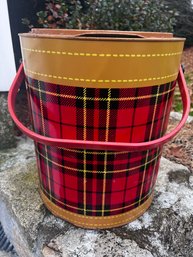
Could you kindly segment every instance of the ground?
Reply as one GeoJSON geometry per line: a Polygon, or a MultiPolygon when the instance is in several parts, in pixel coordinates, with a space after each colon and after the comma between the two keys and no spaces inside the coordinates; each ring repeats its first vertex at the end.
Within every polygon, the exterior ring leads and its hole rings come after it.
{"type": "MultiPolygon", "coordinates": [[[[148,211],[138,219],[128,224],[118,228],[101,230],[90,230],[78,228],[54,216],[46,209],[41,200],[38,191],[38,176],[35,155],[32,141],[24,138],[18,142],[17,148],[7,150],[7,152],[0,152],[0,160],[3,159],[3,164],[0,169],[0,214],[2,225],[8,238],[12,242],[19,257],[192,257],[193,255],[193,187],[193,175],[187,167],[167,160],[162,157],[152,205],[148,211]]],[[[4,255],[2,256],[0,251],[0,257],[14,257],[4,255]]]]}
{"type": "MultiPolygon", "coordinates": [[[[182,56],[182,59],[181,63],[182,63],[185,70],[185,76],[189,91],[191,99],[191,110],[190,114],[193,115],[193,47],[192,47],[185,49],[182,56]]],[[[174,111],[181,111],[182,107],[180,93],[177,87],[175,91],[175,92],[173,108],[174,111]]]]}
{"type": "Polygon", "coordinates": [[[190,57],[193,56],[193,47],[188,47],[190,48],[185,49],[183,53],[182,60],[182,64],[184,64],[185,68],[187,74],[192,73],[193,75],[193,58],[190,57]]]}
{"type": "MultiPolygon", "coordinates": [[[[193,146],[192,148],[193,142],[193,129],[192,131],[193,122],[190,123],[185,125],[184,127],[177,136],[166,144],[164,146],[163,151],[163,155],[164,157],[177,163],[181,163],[189,168],[192,173],[193,171],[193,146]]],[[[170,123],[169,128],[170,129],[174,128],[177,124],[178,122],[175,120],[171,119],[170,123]]]]}
{"type": "MultiPolygon", "coordinates": [[[[184,127],[178,135],[172,140],[164,146],[163,155],[166,158],[176,162],[179,163],[183,164],[189,167],[189,168],[193,173],[193,146],[192,148],[193,142],[193,129],[192,131],[193,122],[190,123],[185,125],[184,127]]],[[[193,115],[193,57],[193,47],[187,49],[185,49],[182,59],[182,64],[184,65],[185,69],[185,76],[189,91],[191,100],[191,108],[190,115],[193,115]]],[[[179,92],[180,91],[176,90],[174,98],[173,110],[176,111],[181,111],[181,101],[180,97],[179,92]]],[[[177,124],[177,122],[175,119],[171,119],[170,124],[168,128],[170,129],[174,128],[177,124]]]]}

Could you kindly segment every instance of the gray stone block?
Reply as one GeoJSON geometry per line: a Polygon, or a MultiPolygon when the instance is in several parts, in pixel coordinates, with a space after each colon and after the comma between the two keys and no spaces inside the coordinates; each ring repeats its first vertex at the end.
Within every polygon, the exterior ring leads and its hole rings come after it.
{"type": "MultiPolygon", "coordinates": [[[[180,121],[182,117],[182,113],[178,112],[174,112],[173,110],[170,114],[170,118],[171,118],[175,120],[180,121]]],[[[193,116],[188,116],[186,123],[191,123],[193,120],[193,116]]]]}
{"type": "Polygon", "coordinates": [[[1,252],[0,250],[0,257],[12,257],[11,254],[7,253],[3,251],[1,252]]]}
{"type": "Polygon", "coordinates": [[[179,165],[162,158],[153,203],[147,212],[138,219],[131,223],[119,228],[100,230],[89,230],[78,228],[60,219],[53,216],[44,206],[40,198],[38,191],[38,178],[37,171],[33,149],[33,145],[31,141],[24,141],[19,144],[13,157],[5,159],[4,168],[0,175],[0,220],[8,237],[14,245],[17,252],[20,257],[125,257],[193,257],[193,251],[193,176],[185,166],[179,165]]]}
{"type": "Polygon", "coordinates": [[[12,120],[8,111],[7,98],[7,93],[0,93],[0,150],[9,148],[17,146],[16,145],[16,140],[14,130],[14,125],[12,120]]]}

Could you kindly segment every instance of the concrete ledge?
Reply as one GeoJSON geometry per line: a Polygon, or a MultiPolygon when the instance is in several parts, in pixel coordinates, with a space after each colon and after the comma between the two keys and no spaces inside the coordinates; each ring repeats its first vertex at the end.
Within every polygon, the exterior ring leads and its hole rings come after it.
{"type": "Polygon", "coordinates": [[[150,208],[145,214],[135,221],[119,228],[108,230],[86,230],[74,227],[74,226],[53,216],[43,205],[38,192],[38,179],[33,147],[33,142],[23,140],[15,150],[11,150],[5,154],[0,152],[0,160],[3,154],[3,168],[0,174],[0,220],[8,237],[13,244],[19,256],[20,257],[97,257],[109,256],[122,257],[189,257],[193,257],[193,177],[189,170],[185,167],[171,162],[162,157],[160,170],[153,203],[150,208]]]}
{"type": "Polygon", "coordinates": [[[10,254],[3,251],[1,252],[0,253],[0,257],[11,257],[11,255],[10,254]]]}
{"type": "Polygon", "coordinates": [[[0,92],[0,143],[0,150],[3,150],[11,147],[15,147],[16,145],[16,140],[15,136],[14,125],[9,113],[8,110],[7,95],[9,94],[0,92]]]}

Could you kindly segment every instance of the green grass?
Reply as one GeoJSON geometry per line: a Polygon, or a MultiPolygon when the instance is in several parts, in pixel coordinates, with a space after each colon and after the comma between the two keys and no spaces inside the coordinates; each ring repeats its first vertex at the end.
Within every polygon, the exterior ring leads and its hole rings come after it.
{"type": "MultiPolygon", "coordinates": [[[[182,101],[179,91],[178,87],[177,86],[174,94],[173,105],[173,110],[177,112],[182,112],[182,101]]],[[[193,91],[193,72],[189,72],[191,73],[185,74],[185,76],[186,82],[188,86],[189,89],[190,87],[193,91]]],[[[193,116],[193,103],[191,100],[191,108],[190,113],[189,115],[193,116]]]]}
{"type": "Polygon", "coordinates": [[[178,95],[174,95],[174,111],[179,112],[183,111],[182,110],[182,104],[181,100],[180,100],[178,95]]]}
{"type": "Polygon", "coordinates": [[[193,83],[193,73],[189,73],[185,75],[186,83],[189,84],[193,83]]]}

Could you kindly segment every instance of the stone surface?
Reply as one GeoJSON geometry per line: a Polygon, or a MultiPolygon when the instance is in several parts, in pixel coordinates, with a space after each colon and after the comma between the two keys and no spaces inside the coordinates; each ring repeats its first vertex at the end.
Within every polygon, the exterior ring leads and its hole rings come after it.
{"type": "Polygon", "coordinates": [[[0,150],[0,172],[4,171],[11,172],[12,168],[21,166],[22,168],[25,167],[27,161],[27,163],[31,163],[31,161],[34,162],[35,155],[34,150],[34,146],[32,141],[27,139],[25,137],[21,139],[20,140],[17,145],[17,148],[15,148],[0,150]]]}
{"type": "Polygon", "coordinates": [[[57,238],[51,241],[48,245],[44,247],[43,252],[43,256],[48,257],[54,256],[58,257],[63,256],[67,257],[68,256],[78,256],[82,257],[103,256],[116,256],[139,257],[154,257],[148,250],[141,249],[135,241],[122,237],[117,236],[116,233],[107,230],[105,231],[95,231],[72,228],[63,235],[58,236],[57,238]],[[48,251],[51,249],[51,252],[48,251]]]}
{"type": "Polygon", "coordinates": [[[193,176],[189,170],[184,166],[171,162],[166,159],[162,158],[153,202],[149,210],[142,216],[133,222],[122,227],[108,230],[86,230],[74,227],[74,226],[53,216],[43,205],[39,196],[38,189],[38,180],[32,141],[23,140],[14,151],[4,154],[4,167],[0,173],[0,220],[8,237],[14,245],[19,256],[24,257],[133,257],[193,257],[193,176]],[[11,152],[15,153],[11,157],[11,152]]]}
{"type": "Polygon", "coordinates": [[[8,111],[7,100],[7,93],[1,93],[0,91],[0,150],[2,149],[6,149],[11,147],[15,147],[16,145],[16,140],[14,130],[14,125],[8,111]]]}
{"type": "Polygon", "coordinates": [[[11,257],[11,254],[7,253],[3,251],[1,252],[0,250],[0,257],[11,257]]]}
{"type": "MultiPolygon", "coordinates": [[[[172,118],[172,119],[180,121],[182,117],[182,114],[180,112],[176,112],[172,111],[171,113],[170,111],[170,118],[172,118]]],[[[187,123],[191,123],[193,120],[193,116],[188,116],[186,123],[187,121],[187,123]]]]}

